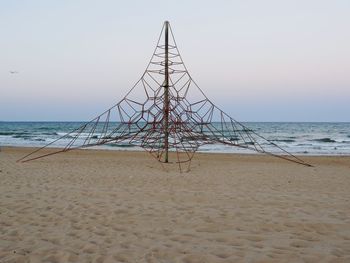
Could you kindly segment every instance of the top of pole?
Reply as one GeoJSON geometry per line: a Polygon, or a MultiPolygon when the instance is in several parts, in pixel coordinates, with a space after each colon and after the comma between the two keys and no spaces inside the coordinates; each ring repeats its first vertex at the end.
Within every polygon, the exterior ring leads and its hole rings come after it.
{"type": "Polygon", "coordinates": [[[166,29],[167,31],[170,26],[170,24],[168,20],[167,19],[164,23],[164,25],[166,29]]]}

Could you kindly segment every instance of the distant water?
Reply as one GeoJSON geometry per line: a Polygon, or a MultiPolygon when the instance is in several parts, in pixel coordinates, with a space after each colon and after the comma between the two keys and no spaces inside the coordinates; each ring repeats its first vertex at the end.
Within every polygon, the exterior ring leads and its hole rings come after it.
{"type": "MultiPolygon", "coordinates": [[[[264,122],[244,122],[246,126],[292,153],[297,154],[322,155],[350,155],[350,123],[310,123],[264,122]]],[[[61,136],[81,126],[84,122],[0,122],[0,146],[11,146],[34,147],[43,146],[57,139],[61,136]]],[[[242,152],[240,148],[218,144],[203,145],[199,151],[214,152],[242,152]]],[[[110,145],[100,146],[99,148],[116,150],[120,149],[124,150],[129,149],[137,150],[140,148],[124,144],[118,145],[110,145]]],[[[65,146],[66,141],[63,141],[61,146],[65,146]]]]}

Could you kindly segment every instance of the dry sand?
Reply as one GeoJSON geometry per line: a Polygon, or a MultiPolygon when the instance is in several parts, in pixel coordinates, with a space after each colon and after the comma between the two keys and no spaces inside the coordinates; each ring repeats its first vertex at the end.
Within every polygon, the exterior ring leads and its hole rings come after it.
{"type": "Polygon", "coordinates": [[[89,151],[74,151],[23,164],[14,162],[30,150],[23,148],[1,148],[0,158],[0,262],[200,262],[350,262],[350,157],[305,157],[305,160],[316,166],[311,168],[298,165],[271,157],[251,155],[215,154],[196,154],[190,173],[179,173],[175,165],[166,166],[166,170],[148,154],[143,152],[89,151]]]}

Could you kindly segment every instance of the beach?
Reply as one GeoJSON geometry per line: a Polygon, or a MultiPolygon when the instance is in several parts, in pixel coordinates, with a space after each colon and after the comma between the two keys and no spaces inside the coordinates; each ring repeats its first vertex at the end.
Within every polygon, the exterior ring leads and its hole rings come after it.
{"type": "Polygon", "coordinates": [[[177,164],[162,165],[146,152],[95,150],[77,150],[25,163],[15,162],[33,149],[17,147],[2,147],[0,154],[0,262],[184,262],[188,263],[203,262],[350,262],[350,156],[306,156],[301,158],[314,166],[308,167],[268,156],[224,153],[196,153],[189,172],[180,173],[177,164]]]}

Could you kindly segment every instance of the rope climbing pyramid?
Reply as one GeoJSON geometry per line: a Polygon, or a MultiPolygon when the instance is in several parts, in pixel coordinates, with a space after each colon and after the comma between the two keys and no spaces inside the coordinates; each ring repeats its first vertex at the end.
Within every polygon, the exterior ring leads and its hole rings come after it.
{"type": "Polygon", "coordinates": [[[311,166],[304,161],[235,120],[211,102],[190,75],[183,61],[176,44],[169,22],[166,21],[163,26],[155,49],[147,68],[141,77],[122,100],[89,122],[25,156],[18,161],[25,162],[51,155],[72,150],[107,144],[129,144],[141,147],[152,155],[159,161],[164,163],[175,162],[179,164],[179,169],[183,169],[182,165],[187,164],[188,169],[193,157],[198,148],[206,144],[223,144],[270,155],[303,165],[311,166]],[[44,148],[62,145],[63,141],[65,146],[50,152],[43,152],[44,148]]]}

